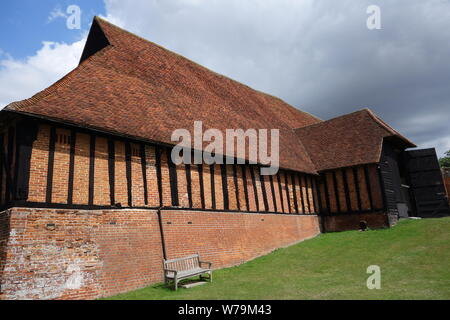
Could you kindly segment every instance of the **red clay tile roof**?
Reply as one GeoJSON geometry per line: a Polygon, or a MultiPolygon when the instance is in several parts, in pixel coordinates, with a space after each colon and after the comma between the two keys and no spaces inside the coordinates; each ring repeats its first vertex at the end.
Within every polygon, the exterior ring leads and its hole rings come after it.
{"type": "Polygon", "coordinates": [[[405,138],[379,118],[374,113],[368,109],[359,111],[309,126],[294,130],[306,148],[318,171],[371,163],[377,163],[380,161],[382,145],[384,138],[396,138],[403,142],[404,147],[415,147],[414,144],[405,138]]]}
{"type": "Polygon", "coordinates": [[[171,144],[171,135],[173,130],[183,128],[192,131],[194,121],[203,120],[204,129],[215,128],[222,130],[240,128],[245,129],[280,129],[280,167],[315,174],[315,168],[305,149],[293,129],[320,123],[320,119],[296,109],[279,99],[252,89],[244,85],[213,72],[183,57],[125,31],[99,18],[95,18],[88,41],[79,66],[58,82],[29,99],[10,104],[5,110],[23,113],[156,142],[171,144]]]}

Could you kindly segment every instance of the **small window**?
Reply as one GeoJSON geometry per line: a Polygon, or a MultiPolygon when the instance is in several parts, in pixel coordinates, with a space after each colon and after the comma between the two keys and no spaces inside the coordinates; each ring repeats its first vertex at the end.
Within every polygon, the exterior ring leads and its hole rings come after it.
{"type": "Polygon", "coordinates": [[[140,151],[139,147],[135,146],[133,146],[132,149],[132,156],[136,157],[140,157],[140,151]]]}
{"type": "Polygon", "coordinates": [[[65,145],[70,145],[71,143],[71,137],[69,135],[63,134],[57,134],[56,141],[58,144],[65,145]]]}

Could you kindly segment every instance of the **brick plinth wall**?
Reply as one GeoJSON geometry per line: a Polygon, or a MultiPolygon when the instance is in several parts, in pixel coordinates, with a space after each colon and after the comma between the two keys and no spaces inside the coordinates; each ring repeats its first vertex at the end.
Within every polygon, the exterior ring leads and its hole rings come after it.
{"type": "MultiPolygon", "coordinates": [[[[13,208],[0,214],[0,299],[90,299],[112,295],[147,286],[163,280],[162,265],[163,256],[158,216],[156,210],[73,210],[13,208]]],[[[197,252],[214,263],[214,268],[236,265],[279,248],[313,237],[319,233],[317,216],[307,216],[181,211],[166,210],[161,213],[168,257],[174,258],[197,252]]]]}
{"type": "Polygon", "coordinates": [[[197,253],[201,254],[202,260],[213,262],[213,267],[217,268],[236,265],[273,251],[275,249],[291,245],[308,238],[313,237],[320,233],[318,217],[305,215],[301,216],[294,215],[260,214],[177,211],[162,211],[162,217],[165,240],[168,258],[175,258],[197,253]]]}

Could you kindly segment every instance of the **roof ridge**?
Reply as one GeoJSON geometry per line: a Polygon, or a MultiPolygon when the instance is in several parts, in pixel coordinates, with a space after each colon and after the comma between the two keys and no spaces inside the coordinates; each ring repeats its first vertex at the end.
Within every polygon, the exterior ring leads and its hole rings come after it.
{"type": "Polygon", "coordinates": [[[416,145],[415,144],[401,134],[396,130],[394,129],[388,124],[383,120],[376,115],[373,111],[368,108],[363,109],[368,112],[368,113],[374,120],[378,125],[393,135],[398,137],[406,141],[412,145],[416,145]]]}
{"type": "Polygon", "coordinates": [[[322,120],[322,122],[315,123],[307,126],[296,128],[294,128],[295,131],[303,129],[305,129],[317,126],[322,125],[328,122],[343,118],[357,113],[361,113],[365,111],[368,108],[364,108],[353,112],[341,115],[327,120],[322,120]]]}

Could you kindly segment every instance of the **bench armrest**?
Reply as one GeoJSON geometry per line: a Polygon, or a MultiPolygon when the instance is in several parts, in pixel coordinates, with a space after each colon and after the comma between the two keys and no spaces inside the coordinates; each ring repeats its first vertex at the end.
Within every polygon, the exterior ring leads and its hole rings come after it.
{"type": "Polygon", "coordinates": [[[213,263],[209,262],[199,261],[199,265],[201,266],[203,264],[207,264],[209,269],[211,268],[212,264],[213,263]]]}
{"type": "Polygon", "coordinates": [[[170,272],[174,273],[175,277],[177,275],[178,271],[169,269],[164,269],[164,273],[167,274],[169,272],[170,272]]]}

